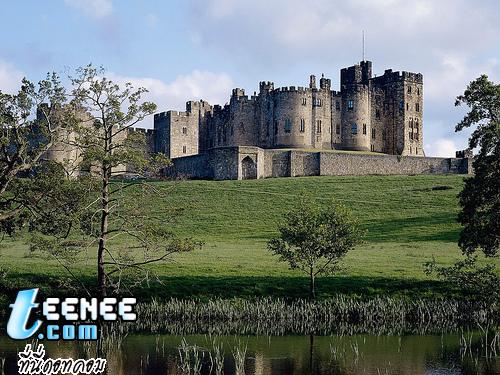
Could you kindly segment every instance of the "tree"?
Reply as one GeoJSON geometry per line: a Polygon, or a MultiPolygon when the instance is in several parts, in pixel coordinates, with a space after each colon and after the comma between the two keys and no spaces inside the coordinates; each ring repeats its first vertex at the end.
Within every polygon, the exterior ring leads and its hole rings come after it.
{"type": "Polygon", "coordinates": [[[288,263],[292,269],[297,269],[308,274],[310,281],[310,297],[315,299],[315,278],[320,274],[334,272],[338,267],[338,263],[348,252],[361,242],[362,232],[359,228],[357,223],[348,210],[341,206],[329,205],[329,204],[321,206],[311,203],[302,202],[297,208],[290,211],[284,217],[284,221],[278,225],[279,236],[270,240],[267,247],[273,254],[278,255],[280,260],[288,263]]]}
{"type": "MultiPolygon", "coordinates": [[[[4,233],[11,234],[14,229],[22,224],[25,220],[36,208],[41,200],[47,197],[51,189],[43,191],[39,190],[37,194],[31,194],[31,200],[19,193],[19,189],[12,189],[15,184],[19,185],[22,178],[34,172],[44,161],[44,155],[52,146],[61,122],[61,109],[66,101],[66,93],[57,74],[51,73],[36,85],[26,79],[22,80],[21,89],[15,94],[0,93],[0,224],[4,233]]],[[[46,174],[53,169],[46,169],[46,174]]],[[[53,175],[47,178],[53,178],[57,175],[53,175]]]]}
{"type": "Polygon", "coordinates": [[[465,179],[465,185],[459,197],[462,208],[458,218],[463,227],[460,236],[459,245],[465,255],[471,255],[478,249],[482,250],[486,256],[492,257],[497,255],[500,245],[500,85],[489,81],[487,75],[483,75],[469,84],[463,95],[458,96],[455,104],[458,106],[463,104],[469,107],[469,111],[456,127],[457,132],[470,127],[475,127],[469,140],[469,149],[479,149],[473,161],[474,176],[465,179]]]}
{"type": "MultiPolygon", "coordinates": [[[[99,295],[104,297],[110,284],[119,290],[124,272],[144,272],[147,279],[149,273],[145,266],[155,262],[166,261],[176,252],[190,251],[198,244],[188,239],[178,239],[168,228],[169,221],[158,221],[143,209],[145,194],[162,194],[155,186],[142,180],[124,181],[112,181],[117,176],[123,174],[125,168],[134,168],[137,174],[151,173],[168,165],[169,160],[159,154],[148,158],[144,149],[145,138],[143,134],[129,131],[133,126],[155,112],[156,104],[142,100],[142,95],[148,91],[143,88],[134,89],[129,82],[122,87],[105,77],[103,69],[89,66],[77,69],[75,77],[70,77],[72,86],[70,106],[71,110],[65,119],[73,135],[69,141],[71,145],[78,148],[82,166],[89,171],[88,178],[97,184],[99,192],[98,197],[92,196],[92,189],[89,189],[89,203],[79,215],[80,230],[89,238],[84,248],[97,245],[97,283],[99,295]],[[124,194],[126,189],[130,189],[130,194],[124,194]],[[116,245],[119,239],[122,245],[116,245]]],[[[43,245],[43,241],[39,241],[45,249],[58,249],[62,246],[60,242],[43,245]]]]}
{"type": "Polygon", "coordinates": [[[465,185],[459,196],[459,201],[462,208],[457,219],[463,226],[458,243],[465,257],[451,266],[438,266],[434,260],[425,264],[427,274],[436,272],[439,277],[460,288],[469,297],[491,303],[498,302],[500,294],[500,279],[496,271],[494,263],[483,265],[479,264],[476,252],[480,249],[486,257],[493,257],[497,256],[500,243],[500,85],[496,85],[488,79],[487,75],[483,75],[469,84],[463,95],[457,97],[455,105],[459,106],[463,104],[469,107],[469,111],[454,129],[458,132],[470,127],[475,127],[469,140],[469,150],[479,150],[473,161],[474,176],[465,179],[465,185]]]}

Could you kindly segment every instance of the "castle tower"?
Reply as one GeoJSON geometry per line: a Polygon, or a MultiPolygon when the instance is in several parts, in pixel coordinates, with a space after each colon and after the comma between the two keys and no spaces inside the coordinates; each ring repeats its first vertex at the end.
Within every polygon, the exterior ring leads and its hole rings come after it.
{"type": "Polygon", "coordinates": [[[347,150],[366,151],[370,151],[371,117],[370,94],[370,86],[369,82],[372,72],[372,63],[369,61],[362,61],[359,65],[355,65],[341,70],[341,86],[342,102],[341,131],[342,135],[341,148],[347,150]]]}
{"type": "Polygon", "coordinates": [[[274,91],[274,83],[263,81],[259,83],[259,91],[256,117],[259,123],[259,145],[266,148],[270,148],[274,146],[274,123],[273,119],[274,107],[272,92],[274,91]]]}

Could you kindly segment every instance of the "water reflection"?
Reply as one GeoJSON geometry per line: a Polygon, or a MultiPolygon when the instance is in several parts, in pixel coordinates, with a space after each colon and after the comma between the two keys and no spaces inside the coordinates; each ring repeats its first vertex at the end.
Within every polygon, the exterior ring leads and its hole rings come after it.
{"type": "MultiPolygon", "coordinates": [[[[362,335],[346,336],[226,336],[211,337],[207,335],[176,336],[170,335],[131,335],[119,342],[111,339],[104,348],[108,362],[108,373],[112,375],[139,374],[182,374],[182,368],[192,374],[217,374],[217,368],[223,367],[223,374],[236,374],[239,359],[246,375],[321,374],[405,374],[468,374],[489,375],[500,374],[500,360],[494,350],[498,350],[498,343],[491,344],[491,334],[487,343],[484,335],[468,333],[468,334],[387,336],[362,335]],[[184,339],[184,350],[180,347],[184,339]],[[217,367],[217,358],[221,361],[217,367]]],[[[83,358],[96,354],[96,344],[45,343],[48,357],[83,358]]],[[[3,337],[0,341],[0,357],[5,358],[4,374],[17,374],[16,358],[17,351],[23,348],[25,343],[11,341],[3,337]]]]}

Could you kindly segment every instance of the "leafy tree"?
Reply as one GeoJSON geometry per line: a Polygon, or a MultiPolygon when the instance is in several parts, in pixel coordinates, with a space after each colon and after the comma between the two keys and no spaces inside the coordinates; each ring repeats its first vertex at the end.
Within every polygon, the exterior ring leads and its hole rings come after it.
{"type": "MultiPolygon", "coordinates": [[[[32,173],[41,166],[46,153],[52,146],[61,122],[61,109],[66,101],[66,93],[58,76],[54,72],[36,85],[23,78],[20,90],[14,94],[0,93],[0,226],[4,233],[10,234],[25,221],[32,211],[36,209],[37,203],[55,188],[57,184],[46,190],[31,195],[32,200],[19,193],[19,189],[13,189],[13,185],[18,186],[22,178],[32,173]]],[[[53,170],[45,170],[46,174],[53,170]]],[[[56,178],[55,174],[49,178],[56,178]]]]}
{"type": "Polygon", "coordinates": [[[450,283],[451,285],[458,286],[468,299],[482,301],[489,303],[494,303],[500,301],[500,280],[493,264],[485,264],[481,265],[477,260],[477,256],[467,256],[463,259],[458,261],[452,266],[438,266],[435,259],[425,264],[425,273],[430,274],[434,272],[442,279],[450,283]]]}
{"type": "MultiPolygon", "coordinates": [[[[170,163],[163,155],[147,156],[145,149],[145,136],[138,132],[129,132],[130,128],[156,111],[156,104],[142,100],[142,96],[147,90],[143,88],[135,89],[129,82],[122,87],[105,77],[103,69],[89,65],[77,70],[75,76],[70,77],[72,88],[70,95],[72,99],[68,105],[71,111],[66,113],[66,120],[73,135],[70,139],[70,144],[78,148],[82,166],[89,170],[88,177],[98,188],[99,192],[97,198],[89,188],[89,203],[79,215],[80,230],[89,238],[84,248],[97,246],[97,280],[99,295],[106,295],[110,285],[119,290],[124,274],[143,274],[147,281],[149,272],[146,266],[152,263],[169,260],[172,254],[191,250],[199,244],[187,239],[178,239],[168,228],[169,221],[162,221],[143,209],[149,195],[165,194],[160,189],[142,179],[127,181],[117,181],[115,177],[122,175],[126,168],[133,168],[139,176],[149,176],[170,163]]],[[[54,238],[51,243],[37,242],[45,250],[65,248],[70,251],[74,244],[54,243],[54,238]]]]}
{"type": "Polygon", "coordinates": [[[469,106],[469,111],[456,127],[457,132],[470,127],[475,127],[469,141],[469,149],[479,149],[473,161],[474,175],[466,179],[464,188],[459,197],[462,210],[459,215],[459,221],[463,226],[459,241],[459,245],[464,254],[470,255],[478,249],[482,250],[486,256],[495,256],[498,252],[500,245],[500,85],[489,81],[487,75],[483,75],[469,84],[463,95],[458,96],[455,104],[458,106],[463,104],[469,106]]]}
{"type": "Polygon", "coordinates": [[[455,104],[459,106],[463,104],[469,106],[469,111],[456,127],[457,132],[470,127],[475,127],[469,140],[469,149],[478,151],[473,162],[474,175],[466,179],[464,187],[459,196],[459,202],[462,207],[458,220],[463,226],[458,243],[465,257],[451,266],[437,266],[436,260],[426,263],[426,273],[430,274],[435,271],[439,277],[460,288],[468,297],[492,303],[498,302],[500,295],[500,279],[495,269],[494,263],[482,265],[478,262],[476,252],[480,249],[486,257],[497,257],[500,241],[500,85],[492,83],[485,74],[469,84],[463,95],[458,96],[455,104]]]}
{"type": "Polygon", "coordinates": [[[331,273],[338,269],[339,262],[348,252],[361,242],[362,233],[357,223],[348,210],[341,206],[329,205],[320,206],[310,203],[302,202],[297,208],[290,211],[284,217],[284,221],[278,226],[279,236],[270,240],[267,247],[273,254],[278,255],[280,260],[288,263],[292,269],[297,269],[308,274],[310,281],[310,297],[315,299],[315,278],[321,274],[331,273]]]}

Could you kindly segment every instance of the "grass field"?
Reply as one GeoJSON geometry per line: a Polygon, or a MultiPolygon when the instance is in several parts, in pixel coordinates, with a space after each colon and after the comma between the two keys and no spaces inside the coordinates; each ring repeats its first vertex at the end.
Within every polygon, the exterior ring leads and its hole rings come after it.
{"type": "MultiPolygon", "coordinates": [[[[187,254],[178,255],[172,263],[152,266],[162,283],[153,283],[140,289],[141,297],[208,297],[307,296],[307,279],[300,272],[289,270],[286,264],[280,263],[266,249],[266,241],[276,233],[276,224],[291,207],[306,193],[325,204],[342,203],[353,211],[367,231],[364,244],[347,255],[344,263],[345,269],[337,275],[318,279],[318,295],[323,298],[338,293],[373,295],[436,295],[446,290],[445,286],[423,273],[423,263],[434,257],[441,264],[451,264],[460,254],[456,244],[460,228],[456,218],[459,207],[457,197],[463,185],[463,176],[451,175],[447,176],[387,176],[290,178],[238,181],[208,181],[154,182],[157,188],[171,191],[166,197],[143,201],[143,207],[153,216],[170,223],[170,208],[182,208],[183,212],[171,227],[179,235],[192,237],[205,242],[203,249],[187,254]]],[[[54,261],[26,256],[27,243],[21,238],[16,240],[6,239],[2,243],[0,266],[8,270],[8,280],[17,287],[46,285],[58,289],[60,277],[67,273],[54,261]]],[[[74,266],[75,273],[87,283],[92,283],[95,276],[94,258],[74,266]]],[[[118,247],[127,245],[117,242],[118,247]]]]}

